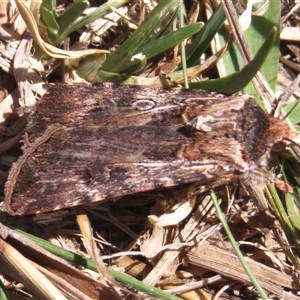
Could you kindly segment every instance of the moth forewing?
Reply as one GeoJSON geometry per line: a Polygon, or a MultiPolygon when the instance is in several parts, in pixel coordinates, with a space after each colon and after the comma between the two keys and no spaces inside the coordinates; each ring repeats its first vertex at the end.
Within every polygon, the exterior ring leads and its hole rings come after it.
{"type": "Polygon", "coordinates": [[[64,84],[47,85],[47,93],[38,103],[35,110],[28,118],[27,132],[31,143],[11,169],[5,188],[5,209],[12,214],[31,214],[55,210],[83,204],[90,204],[120,197],[128,194],[195,183],[209,188],[237,181],[240,177],[265,163],[271,154],[272,146],[284,137],[293,137],[287,125],[266,115],[255,102],[254,98],[248,95],[229,97],[225,95],[196,90],[142,87],[108,84],[93,85],[83,84],[70,85],[64,84]]]}

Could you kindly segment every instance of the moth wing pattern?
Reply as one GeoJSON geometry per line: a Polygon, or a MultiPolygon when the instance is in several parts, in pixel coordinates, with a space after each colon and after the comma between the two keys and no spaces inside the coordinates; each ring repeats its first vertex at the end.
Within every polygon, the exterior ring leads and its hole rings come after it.
{"type": "Polygon", "coordinates": [[[232,97],[195,90],[154,88],[125,86],[111,84],[95,85],[77,84],[79,85],[56,84],[47,86],[47,93],[39,102],[34,111],[28,118],[27,132],[31,143],[42,136],[49,126],[58,126],[62,129],[57,130],[28,157],[25,163],[17,165],[20,169],[16,181],[12,186],[10,177],[6,186],[6,191],[12,191],[5,203],[14,214],[31,214],[107,200],[129,194],[196,182],[200,184],[228,183],[251,167],[251,163],[267,149],[259,149],[259,142],[264,140],[269,124],[269,119],[249,96],[232,97]],[[256,128],[253,124],[259,118],[261,128],[256,128]],[[249,142],[245,134],[245,128],[249,129],[249,142]],[[246,119],[244,114],[249,114],[249,109],[253,115],[246,119]],[[253,142],[253,131],[257,136],[253,142]]]}

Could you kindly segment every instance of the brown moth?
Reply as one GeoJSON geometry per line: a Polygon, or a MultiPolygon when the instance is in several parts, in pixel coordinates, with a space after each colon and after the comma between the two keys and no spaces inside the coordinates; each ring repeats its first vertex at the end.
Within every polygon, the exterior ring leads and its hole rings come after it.
{"type": "Polygon", "coordinates": [[[113,199],[129,194],[193,183],[211,188],[245,178],[267,164],[271,156],[283,151],[286,145],[284,138],[294,139],[294,134],[285,122],[269,116],[261,110],[252,96],[246,95],[229,97],[225,95],[198,90],[170,88],[159,88],[106,84],[47,85],[47,93],[37,104],[33,113],[28,116],[28,124],[26,129],[30,143],[24,143],[23,148],[24,153],[12,167],[5,188],[5,208],[8,213],[18,215],[33,214],[113,199]]]}

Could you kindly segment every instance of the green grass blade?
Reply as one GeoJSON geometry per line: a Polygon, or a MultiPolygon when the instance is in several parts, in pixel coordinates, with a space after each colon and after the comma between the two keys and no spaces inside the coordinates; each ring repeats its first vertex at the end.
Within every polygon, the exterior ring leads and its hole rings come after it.
{"type": "Polygon", "coordinates": [[[238,92],[246,86],[256,74],[259,70],[263,64],[270,50],[273,46],[273,41],[276,39],[278,32],[275,26],[251,62],[238,72],[219,79],[193,83],[189,84],[191,88],[198,88],[212,91],[216,91],[224,93],[231,94],[238,92]]]}
{"type": "Polygon", "coordinates": [[[127,39],[117,50],[109,55],[104,63],[103,62],[102,69],[105,71],[119,73],[129,68],[137,62],[131,61],[132,57],[137,51],[140,48],[148,41],[153,32],[161,22],[165,19],[167,15],[179,5],[180,1],[161,1],[151,12],[147,17],[140,27],[127,39]]]}
{"type": "Polygon", "coordinates": [[[40,17],[45,26],[47,30],[49,39],[51,40],[52,38],[57,36],[59,29],[59,25],[57,22],[56,4],[56,0],[49,0],[47,1],[43,1],[40,7],[40,17]]]}
{"type": "Polygon", "coordinates": [[[55,45],[59,44],[62,40],[64,36],[64,32],[71,26],[82,13],[85,9],[89,7],[89,2],[86,0],[75,0],[72,5],[68,8],[59,16],[56,12],[56,0],[48,1],[50,0],[44,0],[40,7],[40,15],[43,22],[47,30],[49,39],[52,44],[55,45]]]}
{"type": "Polygon", "coordinates": [[[11,298],[9,298],[5,287],[1,279],[0,282],[0,299],[3,300],[8,300],[11,298]]]}
{"type": "MultiPolygon", "coordinates": [[[[111,7],[118,8],[124,5],[130,1],[128,0],[120,0],[116,1],[114,0],[109,0],[91,13],[81,19],[73,24],[72,24],[65,29],[60,31],[60,35],[56,39],[52,41],[54,45],[58,44],[65,38],[75,31],[96,20],[96,19],[100,18],[104,16],[111,11],[111,7]]],[[[60,20],[61,24],[67,24],[67,21],[64,20],[60,20]]],[[[81,4],[80,3],[77,8],[81,8],[81,4]]],[[[47,1],[49,0],[44,0],[47,1]]],[[[69,17],[69,12],[68,15],[69,17]]]]}
{"type": "MultiPolygon", "coordinates": [[[[91,260],[76,254],[68,251],[40,238],[18,229],[12,229],[21,234],[35,243],[44,249],[57,256],[76,264],[94,271],[98,272],[97,268],[94,262],[91,260]]],[[[129,287],[138,290],[147,294],[151,296],[156,297],[167,300],[178,300],[182,299],[170,294],[158,288],[145,284],[142,282],[129,275],[112,270],[108,268],[109,271],[113,276],[116,280],[129,287]]]]}
{"type": "MultiPolygon", "coordinates": [[[[298,245],[300,244],[299,235],[292,223],[290,218],[287,214],[285,208],[282,203],[282,201],[273,185],[269,185],[268,188],[271,197],[270,199],[270,203],[276,216],[276,217],[279,221],[284,231],[286,237],[290,245],[298,245]]],[[[299,251],[298,249],[293,247],[291,250],[294,256],[289,258],[293,261],[293,263],[299,270],[300,266],[300,258],[299,251]]],[[[287,194],[288,200],[290,200],[288,195],[287,194]]]]}
{"type": "Polygon", "coordinates": [[[65,10],[64,11],[57,19],[60,28],[59,35],[62,36],[67,29],[73,24],[82,13],[85,10],[89,7],[89,2],[86,0],[75,0],[72,5],[65,10]]]}
{"type": "Polygon", "coordinates": [[[190,37],[196,33],[202,28],[203,24],[204,23],[194,23],[182,28],[177,30],[177,31],[167,34],[156,39],[152,40],[143,46],[137,49],[137,50],[134,54],[140,53],[140,52],[145,55],[147,59],[149,59],[176,45],[180,43],[184,40],[190,37]]]}
{"type": "Polygon", "coordinates": [[[219,7],[213,14],[195,38],[191,45],[186,47],[186,57],[187,57],[186,61],[187,67],[193,66],[199,59],[199,58],[210,45],[211,42],[215,35],[223,24],[225,20],[225,16],[222,7],[219,7]]]}
{"type": "MultiPolygon", "coordinates": [[[[275,26],[278,31],[280,15],[280,1],[273,1],[269,6],[268,11],[262,16],[253,16],[250,27],[244,32],[245,37],[254,56],[256,55],[268,36],[275,26]]],[[[279,35],[278,32],[270,45],[268,54],[265,58],[264,63],[260,69],[262,73],[272,89],[275,90],[277,79],[279,52],[279,35]]],[[[223,59],[227,74],[232,74],[238,72],[243,68],[244,64],[237,46],[233,45],[224,56],[223,59]]],[[[241,89],[241,93],[246,94],[258,94],[250,81],[249,84],[241,89]]],[[[223,27],[219,34],[221,46],[224,46],[228,38],[228,33],[223,27]]]]}
{"type": "Polygon", "coordinates": [[[212,190],[211,193],[211,197],[213,201],[218,217],[221,222],[223,227],[230,242],[245,271],[252,283],[261,297],[262,299],[267,300],[269,299],[266,293],[259,283],[254,275],[251,270],[243,255],[238,246],[232,234],[225,218],[218,203],[217,198],[214,192],[212,190]]]}

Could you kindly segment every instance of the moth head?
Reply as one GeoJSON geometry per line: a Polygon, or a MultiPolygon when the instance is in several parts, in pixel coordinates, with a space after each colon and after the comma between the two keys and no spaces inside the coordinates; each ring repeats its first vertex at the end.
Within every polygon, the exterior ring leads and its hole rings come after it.
{"type": "Polygon", "coordinates": [[[284,152],[287,146],[287,143],[283,140],[281,140],[276,142],[271,146],[270,153],[271,157],[276,156],[278,156],[284,152]]]}
{"type": "Polygon", "coordinates": [[[281,155],[286,149],[286,148],[292,144],[299,147],[300,137],[299,133],[295,133],[286,122],[285,120],[281,120],[274,118],[270,119],[270,124],[269,131],[267,141],[268,145],[268,149],[264,155],[259,159],[257,163],[261,166],[266,166],[273,157],[281,155]]]}

